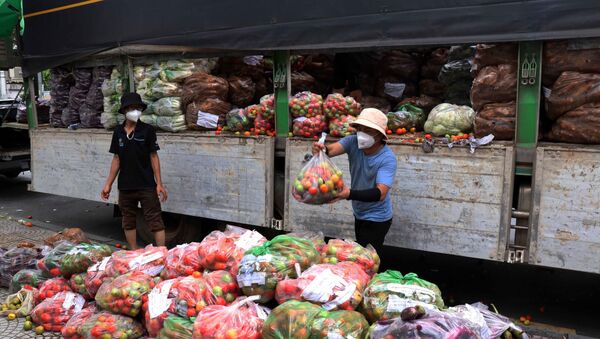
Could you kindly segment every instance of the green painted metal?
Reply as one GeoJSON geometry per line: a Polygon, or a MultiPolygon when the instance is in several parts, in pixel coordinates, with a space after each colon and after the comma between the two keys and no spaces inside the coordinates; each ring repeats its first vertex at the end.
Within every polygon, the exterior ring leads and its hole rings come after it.
{"type": "Polygon", "coordinates": [[[519,71],[518,78],[517,111],[516,142],[517,148],[528,149],[535,149],[537,144],[540,101],[541,85],[542,49],[543,45],[542,42],[521,42],[519,45],[519,71]]]}
{"type": "Polygon", "coordinates": [[[516,166],[515,169],[515,175],[522,176],[531,176],[533,175],[533,171],[532,167],[528,166],[516,166]]]}
{"type": "Polygon", "coordinates": [[[289,61],[290,55],[289,51],[276,51],[274,55],[273,70],[273,79],[275,99],[275,103],[276,117],[275,115],[276,132],[278,137],[287,137],[289,132],[289,106],[290,84],[290,63],[289,61]]]}
{"type": "Polygon", "coordinates": [[[34,103],[35,93],[32,93],[34,88],[31,77],[24,79],[24,97],[26,104],[28,126],[30,130],[37,128],[37,122],[36,111],[34,108],[34,103]]]}

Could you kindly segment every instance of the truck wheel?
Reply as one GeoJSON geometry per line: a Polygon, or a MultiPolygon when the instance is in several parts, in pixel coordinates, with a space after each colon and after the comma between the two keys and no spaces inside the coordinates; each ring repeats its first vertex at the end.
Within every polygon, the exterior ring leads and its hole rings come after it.
{"type": "MultiPolygon", "coordinates": [[[[198,241],[202,230],[202,226],[199,219],[183,215],[173,213],[163,212],[162,215],[165,226],[165,242],[168,247],[172,247],[178,244],[187,242],[198,241]]],[[[140,208],[137,214],[137,231],[138,237],[142,240],[144,244],[154,244],[154,236],[147,225],[140,208]]]]}

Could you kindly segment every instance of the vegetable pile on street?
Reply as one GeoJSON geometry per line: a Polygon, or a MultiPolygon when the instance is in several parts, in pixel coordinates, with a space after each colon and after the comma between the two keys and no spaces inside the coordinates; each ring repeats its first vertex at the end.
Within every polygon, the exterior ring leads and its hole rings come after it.
{"type": "MultiPolygon", "coordinates": [[[[10,285],[15,289],[1,305],[0,315],[12,320],[18,317],[29,317],[22,327],[26,331],[35,329],[36,333],[59,332],[67,339],[98,338],[219,338],[472,338],[527,338],[527,334],[510,320],[479,303],[447,307],[437,286],[413,273],[403,274],[397,271],[378,272],[381,260],[373,247],[360,245],[350,240],[331,239],[326,243],[322,233],[306,231],[277,236],[269,241],[257,231],[231,226],[222,231],[214,231],[200,242],[179,245],[169,251],[164,247],[149,246],[136,250],[122,250],[112,253],[108,246],[86,243],[76,245],[62,241],[56,243],[54,248],[45,248],[43,258],[16,272],[10,285]],[[41,265],[45,270],[31,269],[41,265]]],[[[0,273],[11,272],[15,267],[2,267],[0,273]]]]}

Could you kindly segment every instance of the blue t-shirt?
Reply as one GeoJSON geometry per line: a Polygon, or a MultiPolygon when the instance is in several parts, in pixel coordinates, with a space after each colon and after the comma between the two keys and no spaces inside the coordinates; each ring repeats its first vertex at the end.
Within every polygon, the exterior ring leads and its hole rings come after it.
{"type": "MultiPolygon", "coordinates": [[[[340,143],[348,155],[351,178],[351,188],[355,190],[361,190],[374,188],[378,184],[383,184],[391,188],[395,178],[397,166],[396,156],[386,144],[376,154],[368,155],[358,148],[357,136],[351,135],[340,140],[340,143]]],[[[352,201],[353,208],[355,217],[360,220],[365,220],[379,222],[387,221],[393,216],[390,192],[388,193],[383,201],[373,202],[352,201]]]]}

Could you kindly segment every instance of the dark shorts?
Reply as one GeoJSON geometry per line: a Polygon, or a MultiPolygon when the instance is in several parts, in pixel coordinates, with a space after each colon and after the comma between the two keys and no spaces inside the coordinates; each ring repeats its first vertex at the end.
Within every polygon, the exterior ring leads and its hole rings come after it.
{"type": "Polygon", "coordinates": [[[127,190],[119,191],[118,203],[122,216],[122,227],[126,230],[132,230],[136,229],[136,222],[138,206],[138,201],[141,205],[145,221],[146,221],[152,232],[160,231],[165,229],[161,214],[161,205],[156,190],[152,189],[146,190],[127,190]]]}
{"type": "Polygon", "coordinates": [[[371,244],[380,254],[383,249],[383,244],[386,236],[390,228],[392,223],[392,219],[383,222],[379,222],[364,220],[360,220],[355,218],[355,233],[357,241],[360,245],[365,246],[371,244]]]}

